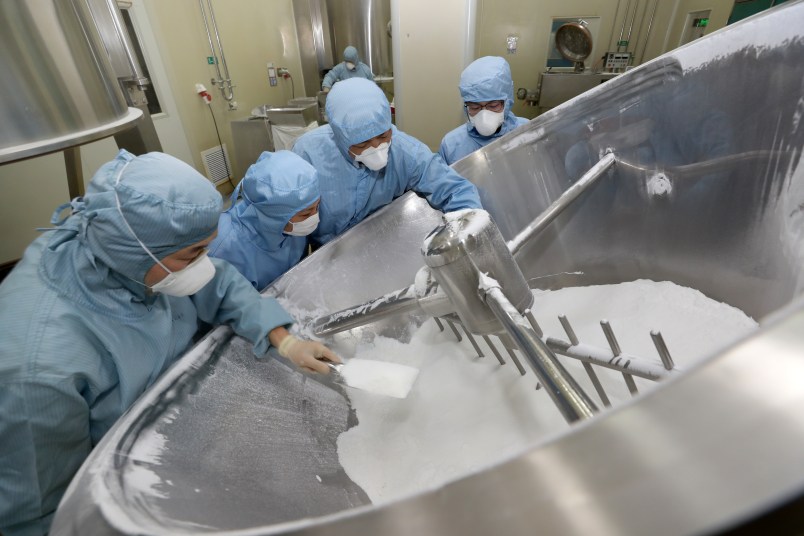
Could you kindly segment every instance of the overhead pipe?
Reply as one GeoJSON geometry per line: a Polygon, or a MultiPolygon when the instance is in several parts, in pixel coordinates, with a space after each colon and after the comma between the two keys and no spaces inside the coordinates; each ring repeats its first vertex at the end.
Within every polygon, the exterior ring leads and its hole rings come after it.
{"type": "Polygon", "coordinates": [[[541,232],[579,196],[595,183],[603,174],[615,164],[617,160],[613,152],[609,152],[602,158],[579,179],[516,236],[506,244],[512,255],[516,255],[529,240],[541,232]]]}
{"type": "Polygon", "coordinates": [[[216,71],[217,79],[212,79],[211,83],[218,86],[222,96],[229,104],[229,109],[236,109],[236,104],[234,98],[233,85],[230,77],[222,43],[217,25],[211,0],[207,0],[207,5],[209,12],[209,21],[204,6],[204,0],[199,0],[199,4],[201,11],[208,40],[216,71]],[[210,29],[210,21],[214,32],[220,54],[220,63],[218,60],[218,55],[214,46],[210,29]],[[221,71],[221,65],[223,69],[223,75],[221,71]]]}
{"type": "Polygon", "coordinates": [[[639,57],[638,64],[642,64],[644,57],[651,33],[654,20],[658,4],[658,0],[654,0],[653,7],[646,34],[642,50],[642,52],[639,57]]]}
{"type": "MultiPolygon", "coordinates": [[[[633,27],[637,12],[639,8],[640,4],[640,0],[636,0],[634,9],[629,26],[628,34],[626,40],[628,44],[626,46],[626,50],[627,52],[631,44],[631,39],[633,27]]],[[[627,17],[627,12],[626,15],[627,17]]]]}
{"type": "Polygon", "coordinates": [[[619,44],[622,40],[624,35],[626,23],[627,23],[628,14],[630,10],[631,0],[629,0],[626,7],[623,17],[620,34],[617,43],[617,51],[619,52],[620,48],[620,44],[619,44]]]}

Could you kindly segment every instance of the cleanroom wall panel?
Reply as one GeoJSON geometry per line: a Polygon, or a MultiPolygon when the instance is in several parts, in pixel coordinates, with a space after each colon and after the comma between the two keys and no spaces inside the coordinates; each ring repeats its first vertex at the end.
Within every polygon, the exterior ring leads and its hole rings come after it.
{"type": "Polygon", "coordinates": [[[463,122],[462,102],[457,88],[461,72],[473,60],[474,16],[475,0],[444,0],[437,2],[429,0],[392,0],[394,72],[395,77],[394,84],[397,124],[400,129],[424,142],[433,150],[437,151],[444,134],[463,122]]]}
{"type": "Polygon", "coordinates": [[[3,194],[0,198],[0,258],[0,264],[14,261],[20,258],[25,248],[38,234],[35,228],[50,226],[49,220],[54,208],[68,200],[69,196],[62,153],[50,155],[4,165],[0,169],[0,186],[3,194]],[[63,180],[57,181],[53,178],[58,176],[63,180]]]}

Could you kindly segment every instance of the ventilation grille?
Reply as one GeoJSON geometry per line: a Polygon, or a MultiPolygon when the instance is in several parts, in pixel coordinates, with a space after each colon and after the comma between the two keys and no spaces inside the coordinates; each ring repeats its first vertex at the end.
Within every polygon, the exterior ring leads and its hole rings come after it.
{"type": "Polygon", "coordinates": [[[222,146],[216,146],[201,152],[207,177],[215,184],[229,180],[230,176],[230,162],[228,153],[225,144],[222,146]]]}

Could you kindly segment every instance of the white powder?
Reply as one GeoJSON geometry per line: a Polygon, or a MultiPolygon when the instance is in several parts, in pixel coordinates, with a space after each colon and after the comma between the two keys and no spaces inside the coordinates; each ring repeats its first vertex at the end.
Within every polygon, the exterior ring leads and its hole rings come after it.
{"type": "Polygon", "coordinates": [[[405,365],[365,359],[351,359],[340,368],[340,374],[348,386],[381,395],[397,398],[405,398],[408,394],[419,373],[418,369],[405,365]]]}
{"type": "MultiPolygon", "coordinates": [[[[491,337],[508,364],[501,366],[480,337],[476,338],[487,357],[478,358],[469,342],[456,343],[449,329],[440,333],[434,322],[428,321],[416,332],[408,345],[382,337],[358,346],[356,357],[406,364],[421,370],[407,398],[401,400],[349,389],[349,395],[360,423],[338,438],[339,461],[353,481],[360,485],[376,504],[430,489],[510,458],[554,434],[566,431],[568,426],[543,390],[535,390],[536,379],[531,370],[522,378],[496,337],[491,337]]],[[[677,366],[684,367],[755,329],[757,324],[738,309],[711,300],[698,291],[668,283],[642,280],[624,284],[568,288],[556,291],[534,291],[533,313],[548,337],[567,339],[556,316],[566,314],[581,342],[609,348],[598,322],[608,318],[623,351],[660,363],[650,337],[650,330],[661,330],[677,366]]],[[[630,398],[620,373],[596,367],[597,373],[614,406],[630,398]]],[[[602,409],[599,401],[579,362],[561,357],[562,363],[602,409]]],[[[637,379],[641,392],[653,386],[653,382],[637,379]]]]}

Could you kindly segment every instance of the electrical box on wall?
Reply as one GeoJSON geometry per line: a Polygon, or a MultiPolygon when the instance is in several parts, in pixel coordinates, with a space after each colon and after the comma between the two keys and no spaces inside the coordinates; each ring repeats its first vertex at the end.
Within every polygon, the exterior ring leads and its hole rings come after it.
{"type": "Polygon", "coordinates": [[[679,46],[684,45],[701,37],[705,34],[711,15],[711,10],[699,10],[701,11],[688,12],[679,46]]]}
{"type": "Polygon", "coordinates": [[[604,68],[606,72],[612,72],[616,73],[623,72],[628,68],[631,62],[632,54],[631,52],[607,52],[605,58],[605,64],[604,68]]]}
{"type": "Polygon", "coordinates": [[[272,62],[269,62],[266,64],[268,76],[270,86],[273,87],[277,85],[277,71],[272,62]]]}

